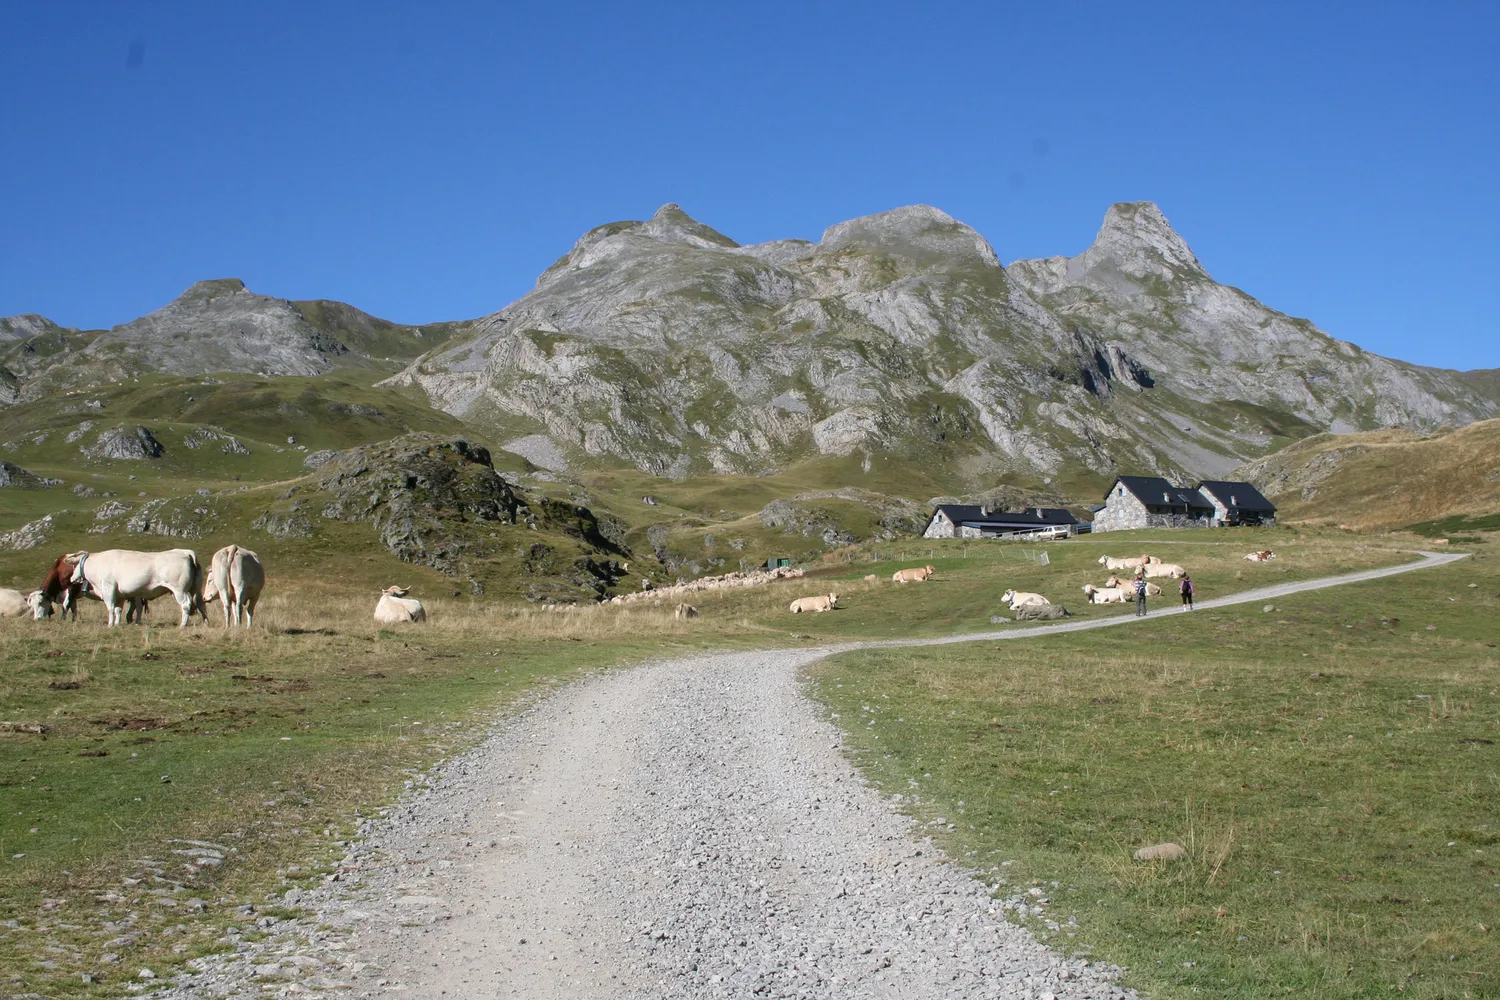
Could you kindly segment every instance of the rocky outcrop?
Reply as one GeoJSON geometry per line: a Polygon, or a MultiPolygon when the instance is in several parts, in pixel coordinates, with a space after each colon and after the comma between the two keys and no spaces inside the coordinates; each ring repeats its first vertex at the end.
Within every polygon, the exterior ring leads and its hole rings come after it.
{"type": "Polygon", "coordinates": [[[1396,424],[1420,427],[1466,422],[1496,413],[1497,402],[1454,373],[1419,368],[1368,354],[1215,282],[1154,204],[1138,203],[1111,207],[1093,245],[1077,257],[1018,261],[1006,268],[983,236],[937,209],[915,205],[833,226],[817,242],[787,241],[744,247],[668,205],[646,221],[614,223],[588,232],[518,302],[473,324],[465,336],[422,357],[390,381],[423,388],[436,406],[490,430],[537,464],[564,470],[574,461],[622,460],[651,473],[767,472],[809,456],[895,455],[976,480],[1023,473],[1041,480],[1080,467],[1104,476],[1123,468],[1183,476],[1221,473],[1286,441],[1315,431],[1396,424]]]}
{"type": "Polygon", "coordinates": [[[210,425],[205,425],[196,428],[184,435],[183,440],[184,447],[194,450],[205,447],[216,446],[219,451],[225,454],[250,455],[251,451],[241,443],[239,439],[222,428],[210,425]]]}
{"type": "MultiPolygon", "coordinates": [[[[557,577],[598,597],[625,573],[614,557],[626,551],[609,536],[619,527],[603,521],[586,508],[549,498],[526,498],[495,471],[489,451],[467,441],[417,434],[321,456],[309,481],[290,489],[253,522],[253,527],[281,538],[313,535],[319,521],[367,524],[384,548],[399,559],[467,579],[474,592],[483,592],[482,566],[503,556],[509,557],[521,541],[523,569],[536,577],[557,577]]],[[[577,590],[558,592],[541,580],[533,588],[538,599],[565,596],[576,600],[577,590]]]]}
{"type": "Polygon", "coordinates": [[[160,458],[166,451],[149,428],[138,426],[118,425],[101,432],[93,444],[79,448],[86,455],[96,458],[124,460],[143,460],[160,458]]]}
{"type": "Polygon", "coordinates": [[[30,522],[17,529],[0,535],[0,551],[22,551],[35,548],[49,539],[55,529],[54,515],[50,514],[30,522]]]}
{"type": "Polygon", "coordinates": [[[35,489],[57,484],[61,481],[38,476],[8,461],[0,461],[0,488],[12,488],[35,489]]]}

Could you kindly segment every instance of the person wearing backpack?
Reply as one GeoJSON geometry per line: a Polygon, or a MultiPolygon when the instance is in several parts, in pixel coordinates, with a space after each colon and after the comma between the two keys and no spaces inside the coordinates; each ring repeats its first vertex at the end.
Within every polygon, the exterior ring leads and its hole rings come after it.
{"type": "Polygon", "coordinates": [[[1185,574],[1179,584],[1179,588],[1181,596],[1182,604],[1190,610],[1194,609],[1193,599],[1194,593],[1194,586],[1189,576],[1185,574]]]}
{"type": "Polygon", "coordinates": [[[1135,596],[1136,608],[1136,616],[1146,616],[1147,584],[1143,574],[1138,574],[1135,579],[1133,586],[1135,596]]]}

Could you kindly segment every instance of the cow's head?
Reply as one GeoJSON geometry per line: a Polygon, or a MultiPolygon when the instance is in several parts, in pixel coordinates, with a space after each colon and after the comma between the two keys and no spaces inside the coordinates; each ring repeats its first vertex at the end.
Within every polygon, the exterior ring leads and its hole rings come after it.
{"type": "Polygon", "coordinates": [[[927,565],[925,568],[927,575],[930,576],[935,573],[935,567],[931,565],[927,565]]]}
{"type": "Polygon", "coordinates": [[[1015,592],[1012,588],[1002,594],[1001,601],[1005,603],[1009,603],[1014,599],[1015,592]]]}
{"type": "Polygon", "coordinates": [[[1101,555],[1097,561],[1101,565],[1106,565],[1108,561],[1109,557],[1106,555],[1101,555]]]}
{"type": "Polygon", "coordinates": [[[69,579],[71,583],[81,583],[84,579],[84,567],[89,554],[86,550],[68,554],[63,557],[64,565],[73,565],[73,570],[69,579]]]}
{"type": "Polygon", "coordinates": [[[51,617],[53,612],[52,603],[47,597],[44,591],[39,589],[28,594],[25,599],[27,606],[31,609],[34,620],[44,620],[51,617]]]}
{"type": "Polygon", "coordinates": [[[832,607],[836,605],[839,596],[835,593],[830,593],[828,596],[829,602],[829,606],[832,607]]]}
{"type": "Polygon", "coordinates": [[[410,587],[402,587],[393,585],[385,590],[383,593],[388,596],[397,597],[404,597],[409,591],[410,587]]]}

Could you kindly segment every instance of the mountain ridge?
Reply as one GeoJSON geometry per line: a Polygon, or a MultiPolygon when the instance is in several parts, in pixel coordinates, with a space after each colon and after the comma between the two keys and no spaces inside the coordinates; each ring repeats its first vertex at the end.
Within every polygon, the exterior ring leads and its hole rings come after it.
{"type": "Polygon", "coordinates": [[[286,300],[251,292],[238,278],[198,282],[160,309],[106,331],[76,331],[31,314],[0,320],[0,405],[143,373],[313,376],[350,366],[394,374],[382,384],[420,389],[431,405],[526,453],[541,450],[576,464],[618,464],[672,477],[713,472],[765,474],[805,458],[884,454],[935,463],[955,493],[1004,479],[1039,488],[1067,476],[1093,482],[1125,468],[1181,476],[1220,474],[1301,436],[1395,425],[1424,430],[1500,414],[1500,376],[1488,371],[1452,372],[1381,358],[1215,281],[1153,202],[1111,205],[1092,244],[1074,256],[1003,261],[983,235],[934,206],[909,205],[828,226],[817,243],[793,238],[743,246],[669,202],[648,218],[595,226],[540,274],[530,293],[479,319],[415,326],[391,323],[340,302],[286,300]]]}

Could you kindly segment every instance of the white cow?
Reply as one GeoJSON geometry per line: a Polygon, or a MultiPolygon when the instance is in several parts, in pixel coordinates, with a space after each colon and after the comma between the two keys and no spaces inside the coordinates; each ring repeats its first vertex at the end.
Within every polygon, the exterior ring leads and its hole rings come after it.
{"type": "Polygon", "coordinates": [[[203,613],[202,594],[204,575],[195,552],[187,549],[173,549],[161,552],[143,552],[128,550],[107,550],[92,554],[86,551],[69,554],[65,559],[74,566],[71,583],[88,583],[89,589],[108,607],[108,625],[119,625],[126,603],[134,599],[146,601],[170,592],[179,607],[181,614],[180,627],[186,627],[194,607],[203,613]]]}
{"type": "Polygon", "coordinates": [[[410,588],[392,586],[382,593],[374,613],[375,620],[381,623],[426,622],[425,610],[419,600],[405,597],[410,588]]]}
{"type": "Polygon", "coordinates": [[[1110,570],[1135,569],[1151,562],[1153,558],[1146,553],[1138,557],[1118,558],[1102,555],[1098,559],[1099,564],[1110,570]]]}
{"type": "Polygon", "coordinates": [[[17,617],[32,613],[33,607],[31,596],[9,588],[0,588],[0,617],[17,617]]]}
{"type": "MultiPolygon", "coordinates": [[[[1122,582],[1117,576],[1113,575],[1104,583],[1103,587],[1107,589],[1112,588],[1116,588],[1129,589],[1133,587],[1133,581],[1129,582],[1122,582]]],[[[1161,587],[1154,583],[1147,582],[1146,586],[1147,596],[1159,596],[1161,593],[1161,587]]]]}
{"type": "Polygon", "coordinates": [[[1010,610],[1017,610],[1025,606],[1043,606],[1051,603],[1048,599],[1039,594],[1026,592],[1017,592],[1012,589],[1005,592],[1002,596],[1002,601],[1007,603],[1010,610]]]}
{"type": "Polygon", "coordinates": [[[232,544],[219,550],[213,555],[203,592],[204,605],[216,599],[224,600],[225,628],[243,623],[246,628],[251,627],[254,610],[265,582],[264,570],[257,553],[232,544]]]}
{"type": "Polygon", "coordinates": [[[1147,578],[1160,577],[1180,578],[1187,575],[1185,568],[1178,564],[1164,563],[1148,563],[1143,566],[1144,574],[1147,578]]]}
{"type": "Polygon", "coordinates": [[[1091,584],[1083,586],[1083,590],[1090,604],[1126,603],[1131,599],[1125,588],[1099,588],[1091,584]]]}

